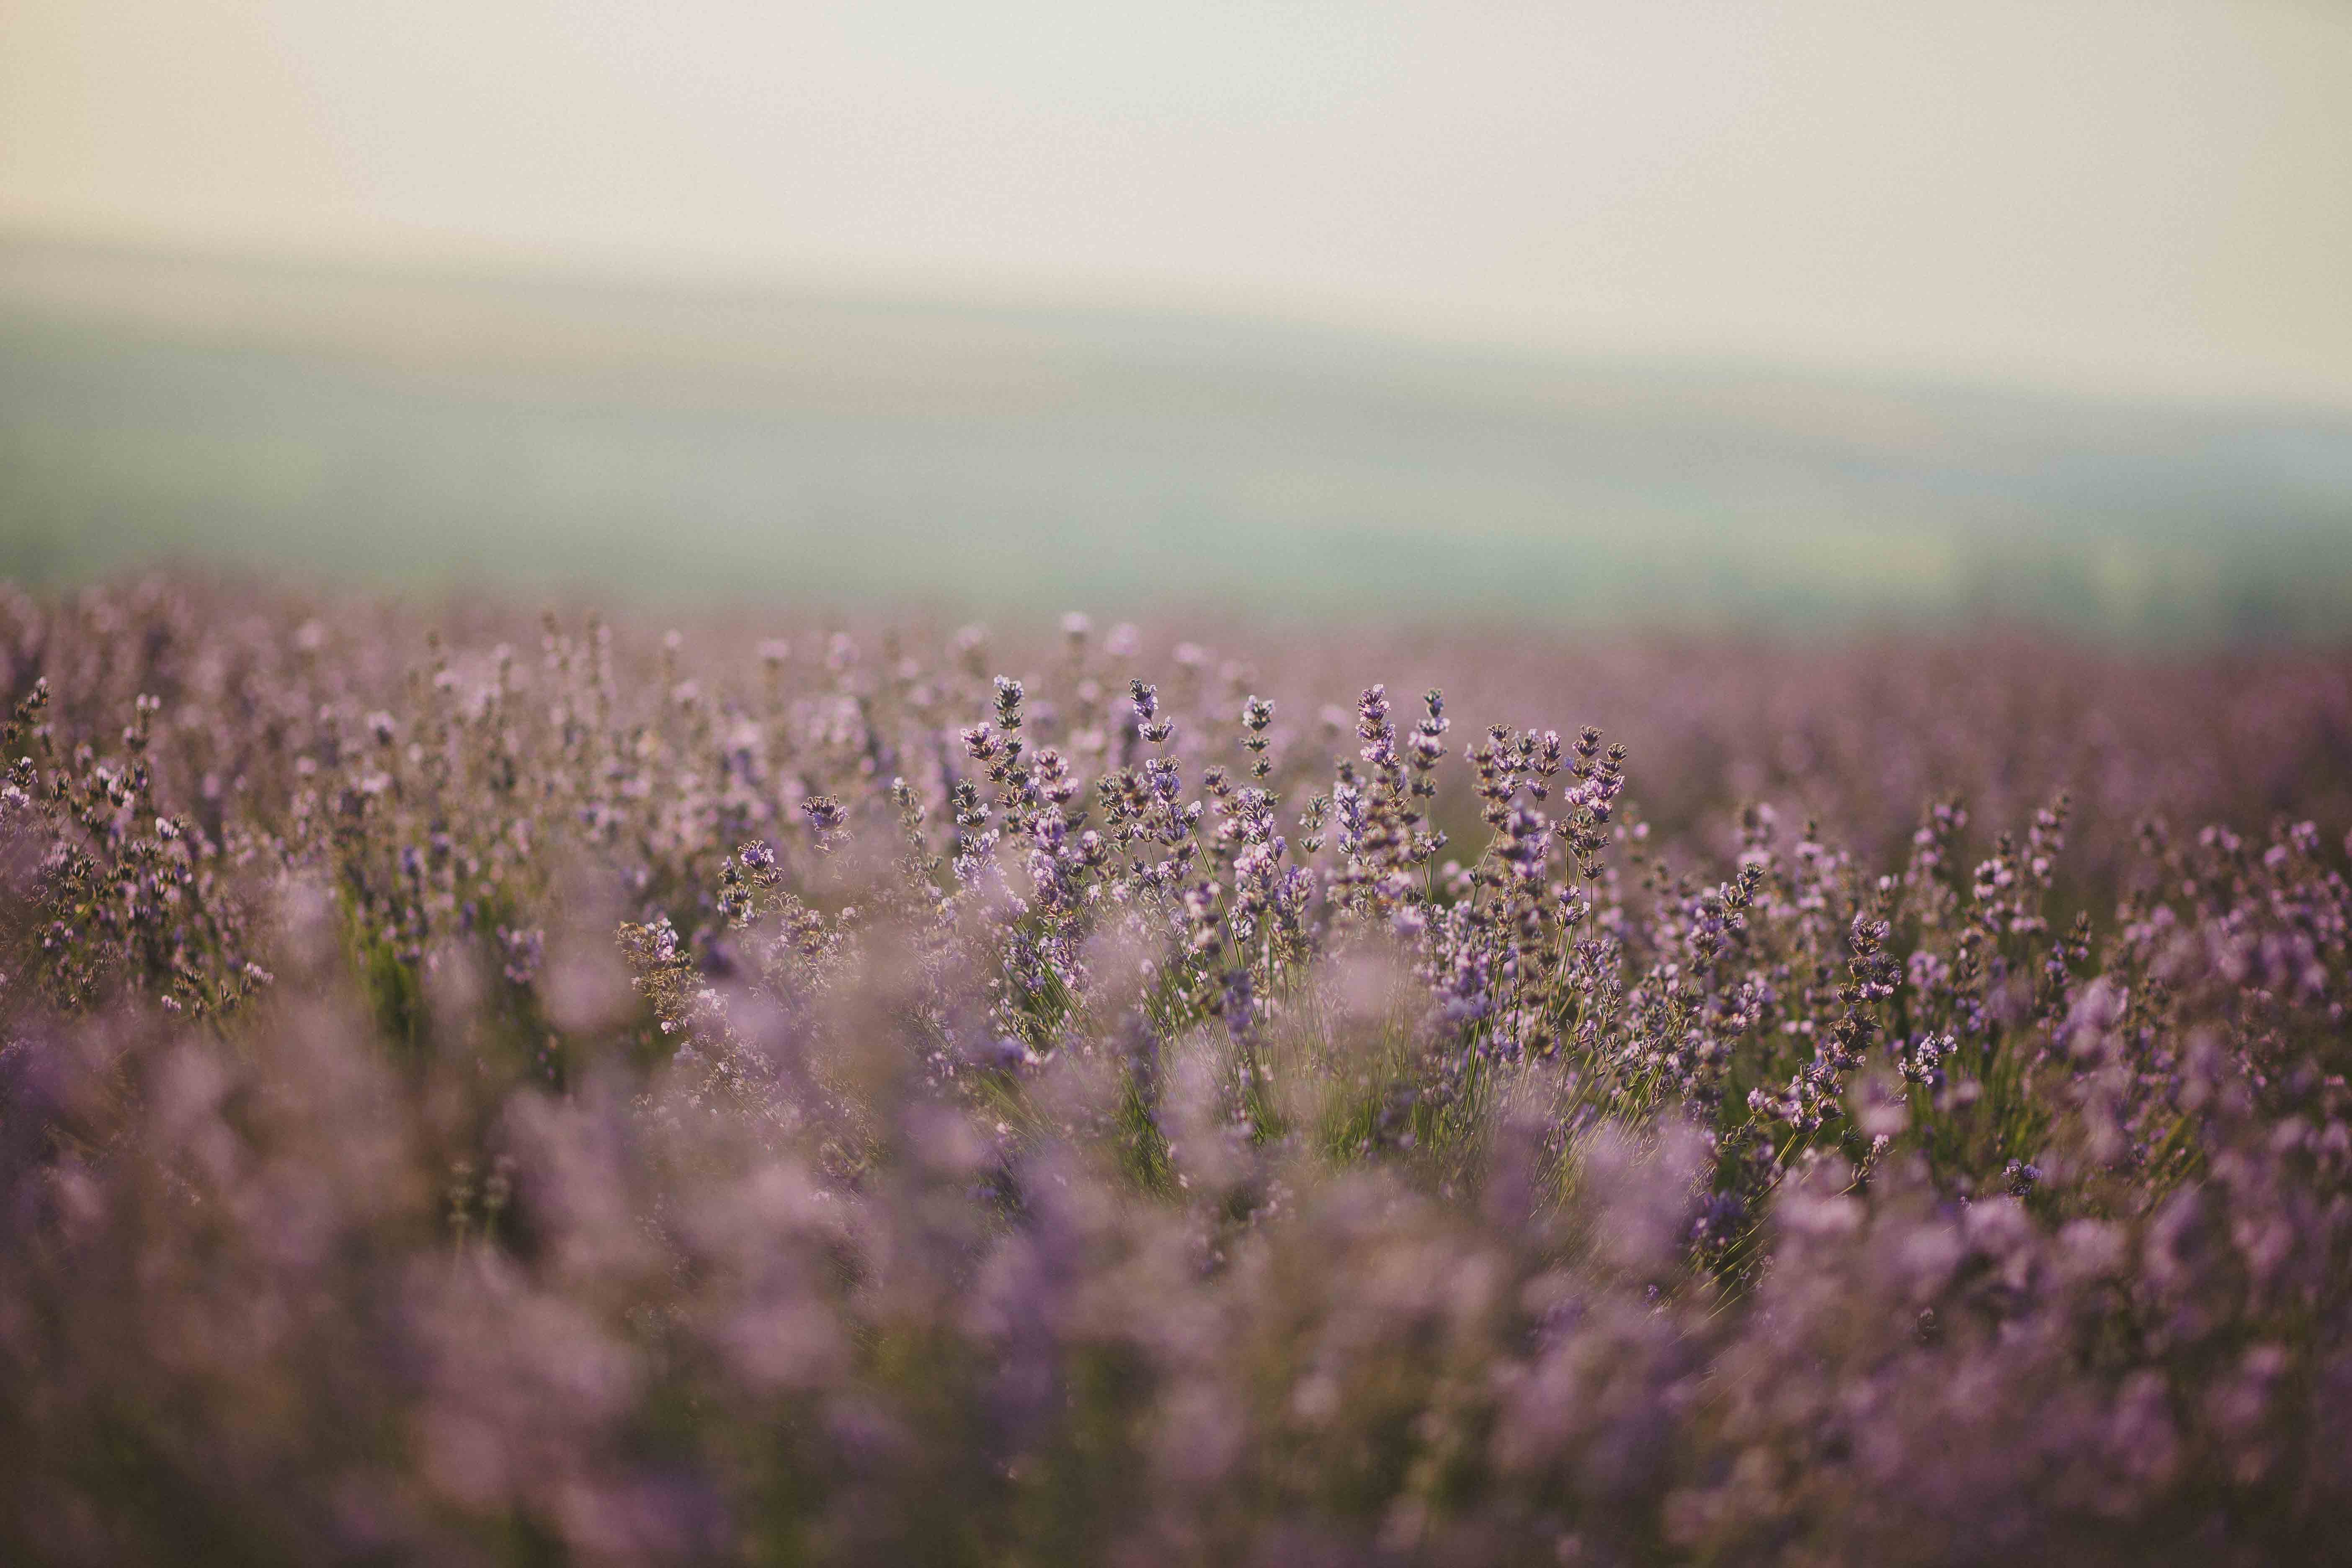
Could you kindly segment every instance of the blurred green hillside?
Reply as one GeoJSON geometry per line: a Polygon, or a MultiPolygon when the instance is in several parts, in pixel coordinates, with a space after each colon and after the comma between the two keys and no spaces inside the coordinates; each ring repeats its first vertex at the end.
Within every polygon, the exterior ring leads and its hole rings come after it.
{"type": "Polygon", "coordinates": [[[1498,621],[1826,628],[2021,619],[2092,634],[2166,640],[2337,635],[2352,625],[2352,416],[2104,404],[1989,389],[1724,369],[1574,363],[1257,322],[493,278],[409,277],[17,242],[0,244],[0,575],[68,583],[149,560],[193,560],[443,586],[488,581],[665,595],[1114,605],[1145,596],[1325,619],[1493,616],[1498,621]]]}

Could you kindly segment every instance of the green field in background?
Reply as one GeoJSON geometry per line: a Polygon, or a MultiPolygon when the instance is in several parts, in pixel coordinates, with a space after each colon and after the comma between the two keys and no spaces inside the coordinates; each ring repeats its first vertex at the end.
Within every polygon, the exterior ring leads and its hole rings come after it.
{"type": "Polygon", "coordinates": [[[194,560],[440,586],[488,582],[670,595],[1097,606],[1190,599],[1315,620],[1487,614],[1507,622],[1836,626],[2023,619],[2137,638],[2327,635],[2352,627],[2352,420],[2328,415],[2116,405],[2001,391],[1764,372],[1578,363],[1250,322],[504,280],[402,279],[110,255],[89,260],[24,245],[0,247],[0,575],[66,583],[153,560],[194,560]]]}

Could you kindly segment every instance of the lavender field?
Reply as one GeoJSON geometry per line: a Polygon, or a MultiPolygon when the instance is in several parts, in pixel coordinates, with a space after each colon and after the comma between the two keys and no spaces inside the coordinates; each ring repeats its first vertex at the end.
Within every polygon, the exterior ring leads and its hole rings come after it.
{"type": "Polygon", "coordinates": [[[2243,1563],[2352,1560],[2352,1037],[2347,1037],[2352,660],[2339,645],[2120,653],[2020,633],[1807,645],[1367,626],[1300,632],[1023,615],[996,627],[551,612],[517,601],[410,603],[159,576],[0,599],[6,725],[0,853],[0,1557],[13,1563],[2243,1563]]]}

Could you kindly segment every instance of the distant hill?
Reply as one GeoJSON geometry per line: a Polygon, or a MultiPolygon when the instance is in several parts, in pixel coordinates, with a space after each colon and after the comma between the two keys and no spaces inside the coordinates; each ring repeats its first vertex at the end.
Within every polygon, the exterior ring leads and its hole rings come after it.
{"type": "Polygon", "coordinates": [[[2352,626],[2352,418],[2326,413],[2102,404],[2011,391],[1758,370],[1580,363],[1245,321],[625,286],[571,279],[407,276],[0,240],[0,574],[66,581],[167,555],[442,584],[486,578],[643,594],[1110,606],[1140,596],[1208,601],[1310,618],[1485,614],[1510,622],[1819,626],[1943,624],[1986,616],[2158,639],[2339,634],[2352,626]]]}

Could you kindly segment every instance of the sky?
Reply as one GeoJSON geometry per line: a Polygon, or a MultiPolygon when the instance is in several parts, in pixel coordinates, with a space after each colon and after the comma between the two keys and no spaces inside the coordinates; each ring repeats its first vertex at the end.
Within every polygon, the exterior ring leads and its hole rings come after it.
{"type": "Polygon", "coordinates": [[[0,0],[0,231],[440,267],[523,266],[859,291],[1262,313],[1539,349],[1965,375],[2110,394],[2352,406],[2352,5],[2333,0],[1772,4],[1768,0],[1452,1],[1197,0],[1179,5],[689,0],[0,0]]]}

